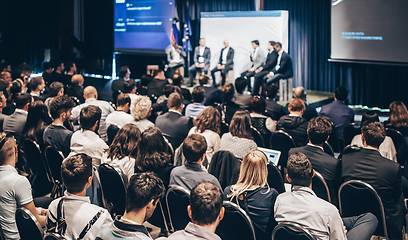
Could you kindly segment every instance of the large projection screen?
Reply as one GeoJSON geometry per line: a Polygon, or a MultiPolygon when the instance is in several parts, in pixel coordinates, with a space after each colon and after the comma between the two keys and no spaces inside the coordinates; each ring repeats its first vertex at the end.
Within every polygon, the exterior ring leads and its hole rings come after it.
{"type": "Polygon", "coordinates": [[[230,46],[235,50],[234,63],[234,69],[235,77],[238,77],[241,73],[249,68],[251,64],[249,55],[254,51],[251,44],[252,40],[259,40],[261,49],[265,52],[265,57],[267,52],[267,45],[269,41],[281,42],[283,50],[288,52],[288,11],[247,11],[245,12],[201,12],[201,37],[206,38],[206,46],[210,48],[211,52],[211,69],[217,65],[224,40],[228,39],[230,46]]]}

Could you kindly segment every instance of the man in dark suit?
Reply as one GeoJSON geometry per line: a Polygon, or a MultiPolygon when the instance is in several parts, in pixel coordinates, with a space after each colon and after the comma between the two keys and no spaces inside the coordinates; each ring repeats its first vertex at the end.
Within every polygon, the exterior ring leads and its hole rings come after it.
{"type": "Polygon", "coordinates": [[[118,91],[122,91],[123,93],[124,87],[124,82],[128,80],[130,77],[131,72],[130,71],[128,66],[122,66],[119,71],[119,79],[113,81],[111,87],[112,92],[118,91]]]}
{"type": "Polygon", "coordinates": [[[306,146],[294,148],[290,149],[289,154],[290,155],[294,153],[300,152],[304,153],[311,162],[314,170],[318,172],[322,175],[326,182],[329,188],[332,201],[337,206],[337,193],[335,185],[335,179],[339,177],[335,175],[339,160],[324,152],[323,147],[324,142],[327,141],[332,130],[332,124],[329,118],[323,116],[319,116],[315,118],[308,123],[307,133],[309,138],[309,142],[306,146]]]}
{"type": "Polygon", "coordinates": [[[182,96],[178,93],[171,93],[168,99],[167,103],[169,110],[168,112],[157,117],[155,124],[162,132],[163,134],[170,143],[172,145],[173,149],[177,149],[187,136],[189,131],[193,125],[192,118],[187,117],[182,115],[181,113],[183,109],[182,96]]]}
{"type": "Polygon", "coordinates": [[[402,202],[403,198],[401,187],[402,173],[399,164],[382,157],[379,151],[379,147],[385,138],[386,134],[383,125],[379,122],[375,122],[362,126],[362,141],[365,147],[343,155],[342,160],[342,182],[353,180],[361,180],[371,185],[379,195],[382,201],[385,213],[386,222],[388,233],[391,239],[402,239],[402,231],[405,214],[405,209],[402,202]]]}
{"type": "Polygon", "coordinates": [[[31,79],[29,83],[31,91],[30,94],[33,98],[34,101],[40,100],[43,101],[46,99],[42,96],[42,93],[45,87],[45,82],[43,78],[41,77],[35,77],[31,79]]]}
{"type": "Polygon", "coordinates": [[[205,75],[202,75],[199,80],[200,86],[202,86],[204,88],[206,101],[205,101],[204,105],[209,106],[214,106],[218,103],[222,103],[223,101],[222,94],[221,96],[221,91],[217,88],[214,87],[210,84],[209,77],[205,75]]]}
{"type": "Polygon", "coordinates": [[[218,87],[215,78],[215,72],[216,72],[220,71],[222,80],[221,85],[222,87],[225,83],[226,73],[227,75],[230,70],[232,70],[234,65],[233,61],[234,55],[234,49],[229,46],[229,42],[228,40],[224,40],[224,46],[225,46],[221,51],[219,59],[217,66],[213,69],[211,70],[211,74],[214,87],[218,87]]]}
{"type": "Polygon", "coordinates": [[[266,91],[266,96],[267,96],[265,101],[266,103],[266,111],[267,115],[271,117],[274,120],[278,121],[281,117],[285,115],[285,110],[283,106],[275,102],[279,89],[275,84],[270,84],[272,85],[269,85],[266,91]]]}
{"type": "Polygon", "coordinates": [[[264,80],[264,78],[276,65],[278,57],[278,53],[274,50],[274,45],[277,43],[273,41],[269,41],[268,43],[267,50],[268,48],[268,53],[262,65],[256,70],[254,86],[253,91],[253,95],[259,95],[259,90],[264,80]]]}
{"type": "Polygon", "coordinates": [[[164,70],[160,69],[158,70],[154,70],[153,75],[153,79],[148,83],[147,88],[148,95],[152,100],[154,104],[159,96],[163,95],[163,89],[165,85],[169,84],[165,76],[164,70]]]}
{"type": "MultiPolygon", "coordinates": [[[[305,89],[302,87],[300,86],[296,88],[294,94],[294,98],[298,98],[304,101],[305,107],[306,107],[302,117],[309,121],[310,120],[318,116],[318,114],[315,108],[311,107],[307,102],[307,93],[305,89]]],[[[285,109],[287,114],[289,114],[288,109],[288,104],[287,104],[285,109]]]]}
{"type": "Polygon", "coordinates": [[[280,79],[284,79],[291,78],[293,75],[292,61],[291,58],[288,53],[287,53],[282,49],[282,45],[280,42],[276,42],[274,46],[274,52],[275,50],[278,54],[277,62],[275,67],[263,78],[267,80],[266,81],[267,85],[269,85],[280,80],[280,79]]]}
{"type": "Polygon", "coordinates": [[[264,52],[260,49],[258,40],[255,40],[251,43],[254,50],[250,56],[250,58],[252,62],[252,64],[250,68],[242,73],[241,76],[241,77],[245,77],[247,79],[248,91],[252,91],[250,78],[255,75],[257,69],[261,66],[264,61],[265,57],[264,52]]]}
{"type": "Polygon", "coordinates": [[[191,88],[194,84],[193,80],[195,77],[197,71],[201,71],[203,74],[207,74],[208,71],[210,67],[211,53],[209,48],[205,46],[205,39],[201,38],[199,42],[199,46],[196,47],[194,51],[194,56],[193,61],[194,59],[194,63],[189,69],[189,85],[191,88]]]}

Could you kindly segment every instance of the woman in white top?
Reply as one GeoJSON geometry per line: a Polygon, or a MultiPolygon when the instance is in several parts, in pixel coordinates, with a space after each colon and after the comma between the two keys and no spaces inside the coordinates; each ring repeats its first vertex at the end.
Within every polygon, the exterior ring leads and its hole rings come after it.
{"type": "Polygon", "coordinates": [[[135,160],[137,152],[137,146],[139,141],[141,137],[141,133],[138,127],[130,123],[123,126],[118,132],[108,150],[104,154],[101,160],[102,163],[107,163],[113,167],[122,175],[124,179],[129,180],[134,173],[135,160]]]}
{"type": "Polygon", "coordinates": [[[142,132],[147,129],[151,127],[154,127],[154,124],[148,120],[146,119],[151,115],[152,105],[151,101],[148,96],[147,98],[146,96],[141,96],[132,102],[130,112],[131,110],[131,114],[134,119],[135,120],[131,123],[137,126],[140,130],[142,132]]]}
{"type": "Polygon", "coordinates": [[[220,135],[219,137],[221,121],[220,123],[220,113],[214,107],[208,106],[198,115],[194,122],[195,126],[190,130],[188,135],[195,134],[199,134],[205,137],[207,144],[206,156],[209,164],[214,153],[219,150],[220,144],[220,135]]]}

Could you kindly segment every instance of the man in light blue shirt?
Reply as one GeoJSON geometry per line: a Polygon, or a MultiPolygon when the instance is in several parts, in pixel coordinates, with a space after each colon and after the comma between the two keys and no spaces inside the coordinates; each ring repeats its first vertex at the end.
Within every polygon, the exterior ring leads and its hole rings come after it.
{"type": "Polygon", "coordinates": [[[185,116],[190,117],[197,117],[206,107],[204,104],[206,99],[205,96],[205,92],[203,87],[199,86],[198,86],[194,88],[192,94],[193,103],[192,103],[186,106],[185,116]]]}

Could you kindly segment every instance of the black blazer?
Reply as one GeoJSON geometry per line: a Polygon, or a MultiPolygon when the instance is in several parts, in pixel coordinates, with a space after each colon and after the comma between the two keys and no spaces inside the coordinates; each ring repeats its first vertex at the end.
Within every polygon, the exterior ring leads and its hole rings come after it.
{"type": "Polygon", "coordinates": [[[274,120],[278,121],[280,118],[286,114],[283,106],[277,103],[271,99],[267,99],[265,100],[266,104],[266,114],[274,120]]]}
{"type": "Polygon", "coordinates": [[[273,51],[267,54],[266,62],[262,65],[263,67],[262,71],[269,71],[273,69],[276,65],[277,63],[278,53],[275,51],[273,51]]]}
{"type": "Polygon", "coordinates": [[[174,149],[177,149],[187,136],[190,129],[192,128],[193,124],[192,118],[187,117],[172,111],[170,111],[157,117],[155,124],[162,132],[174,149]]]}
{"type": "Polygon", "coordinates": [[[279,73],[283,75],[283,79],[291,78],[293,75],[292,61],[290,55],[285,52],[282,52],[282,54],[280,64],[280,68],[276,71],[274,68],[273,71],[275,74],[279,73]]]}
{"type": "Polygon", "coordinates": [[[167,80],[163,80],[156,78],[154,78],[148,83],[147,88],[148,95],[149,97],[152,95],[156,96],[157,97],[161,96],[163,93],[163,88],[168,82],[167,80]]]}
{"type": "MultiPolygon", "coordinates": [[[[234,49],[230,47],[228,51],[226,60],[227,60],[226,64],[225,65],[226,68],[229,67],[233,68],[234,61],[233,63],[234,55],[234,49]]],[[[223,51],[225,49],[222,49],[220,53],[219,61],[218,64],[222,65],[223,51]]]]}
{"type": "Polygon", "coordinates": [[[218,103],[222,103],[223,101],[222,97],[221,92],[220,90],[212,86],[201,86],[203,87],[205,92],[205,96],[206,100],[204,105],[207,106],[215,106],[217,102],[218,103]]]}

